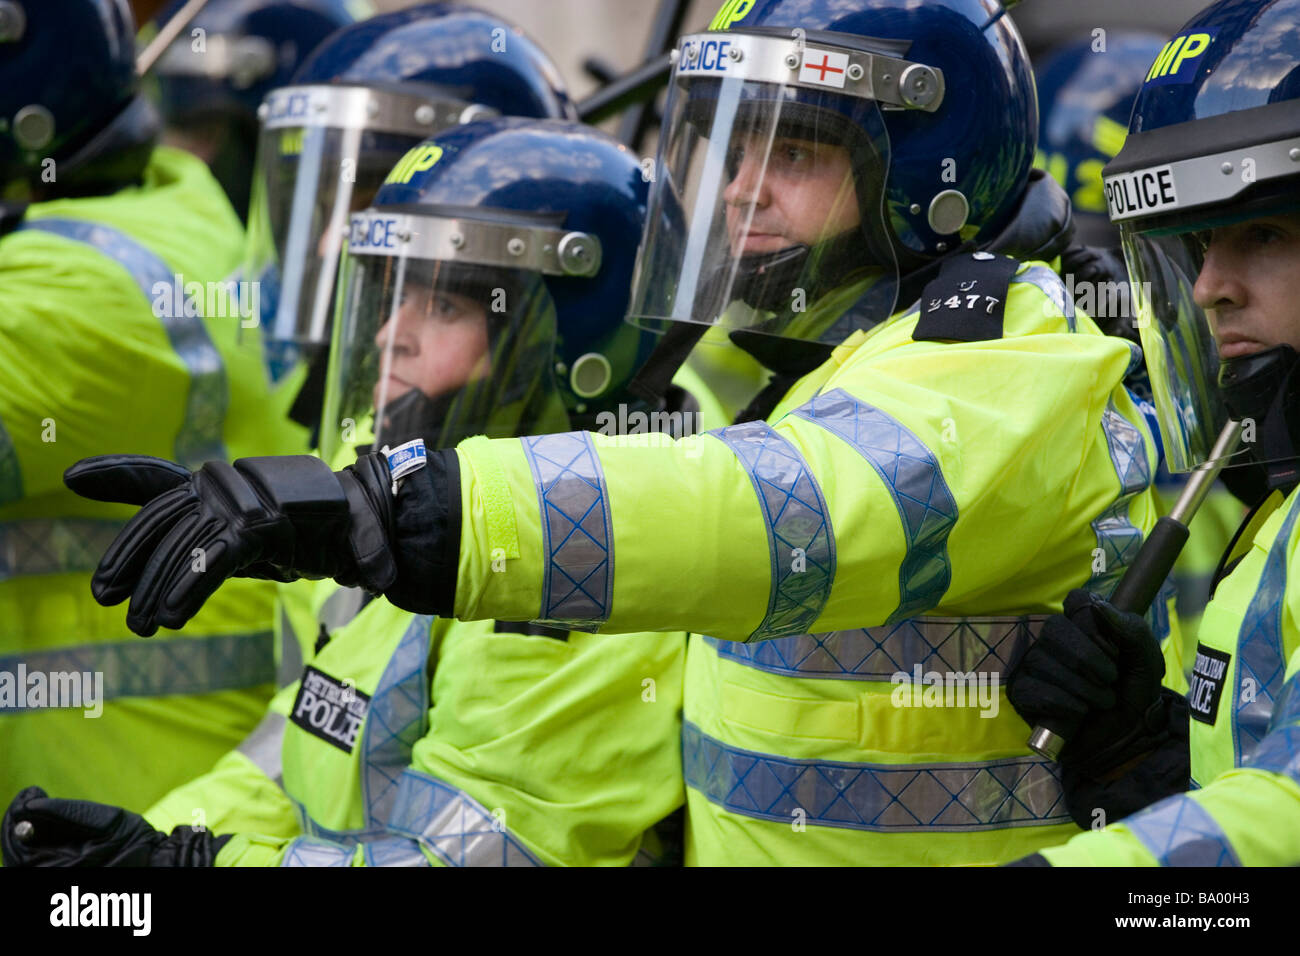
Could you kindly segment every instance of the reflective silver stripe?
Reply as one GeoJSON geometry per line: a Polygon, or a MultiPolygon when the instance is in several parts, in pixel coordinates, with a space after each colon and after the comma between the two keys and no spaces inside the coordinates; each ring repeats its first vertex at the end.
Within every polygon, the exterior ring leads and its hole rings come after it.
{"type": "Polygon", "coordinates": [[[593,631],[610,617],[614,564],[612,531],[603,469],[587,432],[573,432],[520,439],[531,468],[538,495],[547,560],[544,572],[542,603],[537,623],[573,630],[593,631]]]}
{"type": "Polygon", "coordinates": [[[126,524],[120,520],[77,518],[41,518],[10,521],[0,524],[0,581],[26,576],[74,572],[92,572],[117,535],[126,524]]]}
{"type": "Polygon", "coordinates": [[[282,746],[287,719],[277,712],[267,712],[253,731],[238,745],[237,750],[250,760],[268,778],[283,790],[282,761],[282,746]]]}
{"type": "Polygon", "coordinates": [[[350,867],[353,854],[353,849],[313,838],[297,838],[288,845],[280,865],[284,867],[350,867]]]}
{"type": "Polygon", "coordinates": [[[1181,794],[1164,800],[1124,820],[1125,825],[1162,866],[1213,867],[1235,867],[1241,865],[1226,835],[1217,822],[1194,798],[1181,794]]]}
{"type": "Polygon", "coordinates": [[[1287,660],[1282,651],[1282,611],[1290,549],[1289,543],[1300,509],[1292,507],[1288,513],[1271,546],[1257,585],[1239,630],[1237,646],[1237,671],[1233,693],[1232,730],[1236,765],[1241,766],[1265,736],[1274,708],[1274,701],[1282,686],[1287,660]]]}
{"type": "Polygon", "coordinates": [[[748,640],[757,641],[803,632],[819,617],[828,599],[835,574],[835,544],[828,511],[816,479],[796,448],[764,422],[750,422],[708,432],[727,444],[748,472],[759,501],[768,536],[771,577],[768,607],[765,617],[748,640]]]}
{"type": "Polygon", "coordinates": [[[1028,756],[971,763],[875,764],[801,760],[754,752],[726,745],[687,721],[683,723],[683,768],[687,785],[731,813],[789,824],[801,809],[808,824],[877,832],[961,832],[1070,823],[1055,763],[1028,756]]]}
{"type": "Polygon", "coordinates": [[[1018,617],[942,618],[921,617],[886,626],[780,638],[753,644],[705,638],[718,654],[748,667],[796,677],[884,681],[901,672],[910,676],[917,665],[924,671],[967,672],[973,671],[1004,676],[1019,656],[1036,639],[1046,615],[1018,617]]]}
{"type": "Polygon", "coordinates": [[[539,866],[543,865],[509,830],[504,823],[466,793],[434,777],[408,768],[402,775],[390,823],[391,829],[417,839],[449,866],[539,866]]]}
{"type": "Polygon", "coordinates": [[[21,499],[23,495],[23,486],[20,466],[16,450],[10,437],[1,420],[0,423],[0,506],[21,499]]]}
{"type": "MultiPolygon", "coordinates": [[[[253,687],[274,681],[273,638],[269,630],[241,634],[162,638],[100,643],[0,657],[0,671],[18,675],[66,673],[103,673],[103,699],[173,695],[193,695],[253,687]]],[[[14,713],[24,708],[3,706],[0,713],[14,713]]]]}
{"type": "Polygon", "coordinates": [[[1104,597],[1109,597],[1123,573],[1139,551],[1144,533],[1131,522],[1128,513],[1131,498],[1151,486],[1151,467],[1141,431],[1119,413],[1111,401],[1102,415],[1102,426],[1108,445],[1109,452],[1121,489],[1115,501],[1091,522],[1101,554],[1102,570],[1094,572],[1085,587],[1104,597]]]}
{"type": "Polygon", "coordinates": [[[368,823],[372,827],[382,827],[390,817],[399,778],[410,762],[413,744],[425,734],[430,701],[428,655],[432,617],[421,614],[412,620],[391,657],[372,696],[363,731],[362,790],[368,823]]]}
{"type": "Polygon", "coordinates": [[[159,316],[173,348],[189,373],[190,385],[185,407],[184,422],[175,444],[176,459],[192,469],[211,459],[226,460],[222,431],[229,398],[222,356],[214,345],[201,318],[185,314],[183,288],[172,288],[177,279],[162,258],[123,232],[103,224],[62,218],[41,218],[23,222],[18,229],[43,231],[89,245],[120,264],[137,284],[152,307],[162,285],[174,305],[159,316]]]}
{"type": "Polygon", "coordinates": [[[1066,318],[1069,331],[1077,332],[1075,306],[1064,283],[1058,274],[1043,265],[1035,265],[1012,277],[1011,284],[1022,283],[1032,284],[1042,291],[1057,307],[1066,318]]]}
{"type": "Polygon", "coordinates": [[[411,840],[394,837],[368,842],[362,845],[366,866],[397,867],[430,867],[429,862],[417,843],[411,840]]]}
{"type": "Polygon", "coordinates": [[[279,606],[279,659],[277,663],[277,672],[276,687],[282,688],[292,683],[302,675],[304,666],[302,647],[286,608],[281,602],[279,606]]]}
{"type": "Polygon", "coordinates": [[[951,582],[951,566],[946,547],[948,537],[958,518],[958,510],[935,455],[903,424],[885,412],[855,399],[841,388],[816,397],[791,413],[822,427],[841,438],[867,460],[893,497],[907,541],[907,552],[899,567],[900,606],[885,620],[888,625],[924,612],[938,604],[951,582]]]}
{"type": "Polygon", "coordinates": [[[1283,686],[1274,706],[1267,732],[1270,734],[1277,730],[1287,727],[1294,723],[1300,723],[1300,672],[1296,672],[1283,686]]]}

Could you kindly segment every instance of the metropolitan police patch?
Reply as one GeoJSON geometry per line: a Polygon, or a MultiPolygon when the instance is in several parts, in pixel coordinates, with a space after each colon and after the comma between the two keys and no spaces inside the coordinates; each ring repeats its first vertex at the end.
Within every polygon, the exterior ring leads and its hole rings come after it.
{"type": "Polygon", "coordinates": [[[1187,694],[1190,716],[1203,723],[1214,724],[1220,699],[1228,671],[1231,656],[1199,644],[1187,694]]]}
{"type": "Polygon", "coordinates": [[[349,684],[338,681],[313,667],[307,665],[289,719],[299,727],[347,753],[351,753],[368,711],[370,697],[349,684]]]}

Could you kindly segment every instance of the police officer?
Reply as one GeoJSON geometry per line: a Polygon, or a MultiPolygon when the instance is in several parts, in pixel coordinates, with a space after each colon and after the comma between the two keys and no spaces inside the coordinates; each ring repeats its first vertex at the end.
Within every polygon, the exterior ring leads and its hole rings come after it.
{"type": "MultiPolygon", "coordinates": [[[[341,0],[209,0],[183,33],[165,50],[150,74],[157,78],[157,97],[165,125],[165,141],[194,153],[207,162],[243,221],[247,219],[254,156],[258,135],[258,108],[269,90],[284,85],[316,46],[335,31],[353,22],[366,4],[341,0]]],[[[184,4],[179,0],[160,13],[159,23],[166,23],[184,4]]]]}
{"type": "Polygon", "coordinates": [[[269,400],[251,323],[219,281],[237,265],[243,240],[238,220],[204,163],[186,153],[154,145],[160,128],[155,110],[137,94],[132,24],[123,3],[77,0],[63,4],[0,3],[0,181],[9,197],[0,247],[0,357],[5,385],[0,391],[0,753],[0,789],[7,797],[36,782],[68,796],[97,796],[137,810],[209,766],[254,727],[273,691],[272,587],[260,582],[231,582],[183,632],[152,644],[131,640],[119,613],[108,613],[84,595],[98,550],[114,538],[129,511],[69,495],[59,476],[71,461],[129,443],[192,464],[251,454],[290,453],[305,447],[305,438],[269,400]]]}
{"type": "MultiPolygon", "coordinates": [[[[29,820],[36,835],[5,843],[5,864],[136,862],[237,865],[485,865],[628,864],[637,855],[644,833],[683,802],[679,750],[685,634],[595,635],[566,625],[607,569],[597,559],[585,579],[555,583],[566,599],[548,624],[466,623],[411,613],[360,591],[321,581],[318,643],[299,680],[280,693],[258,732],[205,776],[171,793],[142,818],[93,804],[50,799],[34,788],[15,801],[10,821],[29,820]],[[72,832],[68,822],[90,818],[104,825],[72,832]],[[208,832],[192,833],[196,807],[208,832]]],[[[609,517],[569,461],[584,448],[567,429],[652,412],[672,423],[690,422],[684,394],[674,407],[648,409],[625,386],[650,350],[654,336],[623,322],[648,189],[636,157],[604,134],[570,122],[498,119],[463,126],[419,145],[399,162],[370,209],[353,216],[327,395],[328,420],[352,418],[364,443],[358,469],[372,469],[370,447],[419,468],[426,448],[523,434],[540,504],[575,522],[561,552],[590,554],[590,533],[609,517]]],[[[332,429],[326,453],[341,466],[357,458],[332,429]]],[[[503,527],[501,566],[526,545],[503,527]]],[[[660,434],[626,435],[631,446],[650,447],[660,434]]],[[[177,468],[172,480],[188,484],[188,472],[177,468]]]]}
{"type": "Polygon", "coordinates": [[[1061,758],[1074,768],[1068,798],[1108,827],[1077,837],[1026,862],[1056,865],[1294,865],[1300,862],[1300,768],[1296,760],[1300,715],[1297,592],[1289,578],[1296,547],[1297,408],[1293,385],[1300,327],[1292,286],[1300,263],[1299,88],[1300,4],[1293,0],[1219,0],[1189,21],[1163,48],[1150,67],[1134,108],[1127,142],[1104,176],[1110,213],[1124,237],[1126,259],[1140,292],[1139,317],[1166,452],[1177,471],[1207,460],[1216,430],[1229,417],[1242,422],[1245,456],[1273,490],[1243,526],[1227,555],[1200,628],[1187,697],[1161,692],[1143,623],[1083,595],[1072,594],[1039,643],[1026,655],[1011,687],[1011,700],[1028,721],[1050,717],[1081,722],[1061,758]]]}
{"type": "MultiPolygon", "coordinates": [[[[779,374],[749,410],[756,419],[711,433],[688,459],[686,448],[614,448],[580,431],[562,465],[588,492],[582,552],[571,551],[573,519],[536,498],[527,442],[493,441],[430,453],[428,466],[394,485],[381,459],[357,495],[355,470],[338,479],[296,464],[254,481],[209,469],[147,506],[102,567],[95,591],[103,601],[131,600],[130,621],[143,632],[181,623],[218,579],[242,570],[331,576],[384,594],[399,607],[463,618],[564,620],[606,632],[688,628],[697,633],[688,655],[683,746],[689,806],[688,862],[1000,862],[1074,833],[1054,767],[1023,747],[1028,728],[1002,705],[1001,676],[1072,585],[1109,592],[1156,516],[1150,486],[1154,445],[1122,381],[1140,356],[1076,312],[1051,268],[988,252],[1011,242],[1032,259],[1055,255],[1067,226],[1029,201],[1036,116],[1031,74],[1019,37],[1001,7],[971,0],[866,0],[855,6],[740,1],[726,4],[708,31],[680,43],[631,309],[634,320],[671,327],[641,383],[653,391],[706,325],[718,324],[779,374]],[[170,556],[199,542],[221,552],[203,577],[179,577],[170,556]],[[510,542],[518,535],[520,553],[494,574],[490,555],[510,542]],[[222,503],[231,494],[248,503],[238,514],[222,503]]],[[[68,476],[81,491],[147,500],[161,489],[146,458],[87,461],[68,476]]]]}
{"type": "Polygon", "coordinates": [[[350,213],[365,208],[398,159],[420,141],[442,129],[496,115],[576,119],[575,110],[552,60],[529,38],[504,19],[470,7],[435,2],[377,16],[337,32],[298,69],[289,85],[274,90],[260,107],[261,122],[244,275],[258,277],[275,291],[260,301],[267,333],[268,369],[278,388],[292,395],[291,415],[314,430],[319,427],[337,264],[350,213]]]}
{"type": "MultiPolygon", "coordinates": [[[[1063,256],[1061,271],[1074,294],[1076,305],[1088,312],[1104,331],[1138,340],[1128,283],[1118,231],[1107,216],[1101,171],[1123,145],[1134,98],[1167,41],[1157,34],[1110,30],[1102,37],[1090,36],[1056,48],[1037,71],[1039,101],[1042,112],[1037,163],[1045,168],[1066,188],[1073,206],[1077,240],[1063,256]]],[[[1198,512],[1197,521],[1172,573],[1171,584],[1176,593],[1179,641],[1167,639],[1162,643],[1167,665],[1166,685],[1183,693],[1194,655],[1196,631],[1220,554],[1228,544],[1246,509],[1222,483],[1216,483],[1198,512]]],[[[1156,474],[1156,490],[1165,510],[1172,506],[1185,486],[1184,478],[1171,476],[1162,463],[1156,474]]],[[[1144,366],[1128,377],[1125,384],[1150,409],[1151,392],[1144,366]]]]}

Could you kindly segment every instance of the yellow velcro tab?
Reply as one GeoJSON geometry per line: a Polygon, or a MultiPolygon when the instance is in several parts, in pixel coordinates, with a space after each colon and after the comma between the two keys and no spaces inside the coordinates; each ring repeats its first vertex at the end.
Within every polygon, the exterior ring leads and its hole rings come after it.
{"type": "Polygon", "coordinates": [[[482,504],[488,539],[489,552],[500,555],[507,559],[516,559],[521,556],[512,498],[504,467],[496,453],[493,441],[485,436],[476,436],[460,443],[457,450],[469,463],[474,473],[475,483],[482,504]]]}

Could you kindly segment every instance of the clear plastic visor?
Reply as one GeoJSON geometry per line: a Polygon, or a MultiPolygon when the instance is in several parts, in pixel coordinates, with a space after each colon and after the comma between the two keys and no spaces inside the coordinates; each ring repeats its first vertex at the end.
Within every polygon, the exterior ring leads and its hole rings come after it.
{"type": "MultiPolygon", "coordinates": [[[[1171,472],[1187,472],[1212,460],[1212,451],[1229,416],[1218,385],[1220,361],[1215,316],[1196,303],[1196,285],[1206,264],[1206,248],[1212,233],[1208,230],[1193,230],[1140,233],[1129,223],[1121,223],[1119,229],[1130,277],[1129,291],[1142,344],[1167,465],[1171,472]]],[[[1230,466],[1250,463],[1242,450],[1220,464],[1230,466]]]]}
{"type": "Polygon", "coordinates": [[[458,101],[447,101],[364,87],[304,86],[273,90],[259,111],[262,122],[254,174],[244,274],[275,284],[277,294],[265,319],[268,339],[323,346],[328,343],[338,257],[346,237],[349,214],[367,207],[395,164],[413,145],[451,125],[496,112],[458,101]]]}
{"type": "MultiPolygon", "coordinates": [[[[553,373],[556,326],[553,304],[540,272],[506,267],[459,253],[456,258],[428,258],[404,243],[393,251],[355,249],[343,255],[327,379],[321,439],[321,453],[330,461],[340,446],[372,433],[376,448],[396,445],[419,436],[432,448],[449,447],[476,433],[496,437],[564,430],[569,424],[553,373]]],[[[465,220],[429,221],[428,231],[466,230],[465,220]]],[[[371,222],[359,214],[354,237],[371,222]]],[[[460,248],[477,245],[473,237],[460,248]]],[[[406,223],[426,217],[402,217],[406,223]]]]}
{"type": "Polygon", "coordinates": [[[894,312],[899,270],[883,228],[883,185],[889,161],[888,141],[876,101],[845,86],[850,56],[832,51],[801,50],[802,64],[759,64],[775,41],[781,54],[791,46],[788,42],[720,34],[698,39],[692,68],[683,52],[668,96],[664,131],[653,177],[645,240],[639,256],[628,321],[659,331],[670,321],[712,324],[810,341],[838,343],[856,328],[869,328],[894,312]],[[754,79],[759,75],[789,75],[788,83],[754,79]]]}

